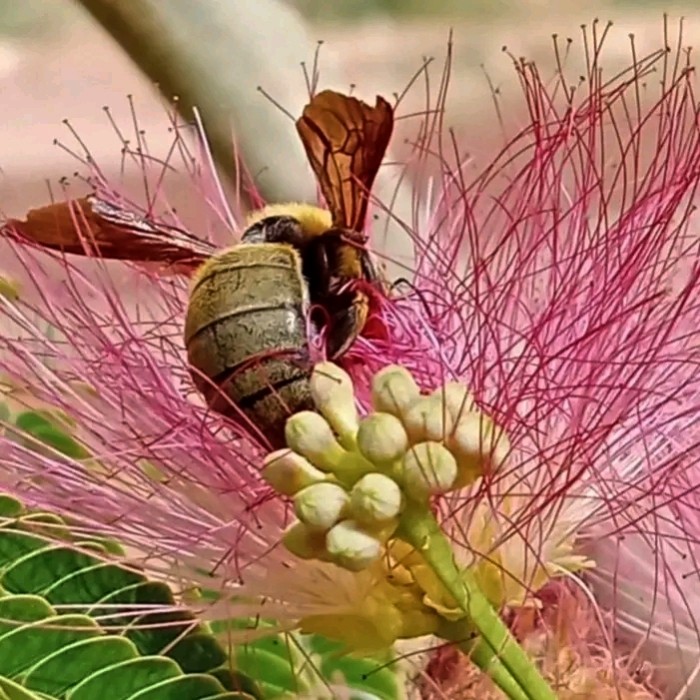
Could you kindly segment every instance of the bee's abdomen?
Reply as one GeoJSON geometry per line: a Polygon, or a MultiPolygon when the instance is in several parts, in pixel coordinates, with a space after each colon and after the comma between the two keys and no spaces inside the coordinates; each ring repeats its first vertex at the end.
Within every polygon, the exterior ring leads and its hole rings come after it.
{"type": "Polygon", "coordinates": [[[196,384],[212,408],[233,418],[237,412],[232,403],[246,414],[275,447],[283,443],[284,424],[290,413],[313,407],[308,384],[311,369],[307,333],[308,292],[301,272],[299,256],[292,248],[282,245],[240,245],[217,256],[204,265],[192,290],[185,323],[185,341],[196,384]]]}

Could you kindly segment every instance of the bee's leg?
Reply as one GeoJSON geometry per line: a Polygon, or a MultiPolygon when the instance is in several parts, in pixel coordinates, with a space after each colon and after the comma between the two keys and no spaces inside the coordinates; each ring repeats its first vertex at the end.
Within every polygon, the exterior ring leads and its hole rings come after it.
{"type": "Polygon", "coordinates": [[[302,228],[298,220],[290,216],[271,216],[260,220],[248,228],[243,234],[240,242],[249,244],[284,243],[291,245],[301,251],[306,241],[302,228]]]}
{"type": "Polygon", "coordinates": [[[302,258],[302,272],[308,283],[312,303],[325,305],[326,300],[331,295],[334,282],[334,274],[337,270],[337,244],[328,233],[307,242],[302,258]]]}
{"type": "Polygon", "coordinates": [[[331,318],[329,332],[327,338],[327,356],[332,360],[345,354],[362,331],[369,315],[369,299],[364,292],[354,291],[337,296],[338,304],[333,303],[329,309],[331,318]]]}

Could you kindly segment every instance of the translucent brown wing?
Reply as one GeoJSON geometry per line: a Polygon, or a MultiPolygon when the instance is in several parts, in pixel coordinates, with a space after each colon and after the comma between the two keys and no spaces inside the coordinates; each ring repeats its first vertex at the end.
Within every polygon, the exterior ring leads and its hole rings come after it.
{"type": "Polygon", "coordinates": [[[77,255],[146,263],[158,263],[184,273],[190,273],[217,251],[216,247],[178,229],[158,226],[134,213],[117,207],[94,195],[66,202],[57,203],[29,211],[25,221],[9,219],[0,229],[1,236],[31,243],[38,247],[77,255]]]}
{"type": "Polygon", "coordinates": [[[328,90],[316,94],[305,108],[296,126],[328,207],[332,214],[334,227],[361,232],[364,228],[370,191],[387,148],[393,129],[393,109],[386,100],[378,96],[374,107],[352,97],[328,90]]]}

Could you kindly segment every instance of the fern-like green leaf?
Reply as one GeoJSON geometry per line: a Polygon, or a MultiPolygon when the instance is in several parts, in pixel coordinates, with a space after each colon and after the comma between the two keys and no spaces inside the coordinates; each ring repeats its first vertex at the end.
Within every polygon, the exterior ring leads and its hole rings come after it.
{"type": "Polygon", "coordinates": [[[149,581],[140,571],[107,560],[112,548],[103,540],[70,542],[70,528],[58,517],[41,512],[27,513],[15,499],[0,496],[0,700],[77,700],[100,697],[116,700],[161,700],[248,699],[260,696],[255,683],[241,673],[228,671],[229,658],[209,629],[186,610],[179,608],[170,589],[163,583],[149,581]]]}

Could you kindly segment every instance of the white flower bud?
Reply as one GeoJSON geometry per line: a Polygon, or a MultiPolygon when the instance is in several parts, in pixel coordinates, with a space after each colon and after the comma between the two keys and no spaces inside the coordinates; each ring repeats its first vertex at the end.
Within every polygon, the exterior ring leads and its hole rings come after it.
{"type": "Polygon", "coordinates": [[[288,419],[285,428],[285,438],[289,447],[296,452],[304,456],[315,466],[325,471],[332,471],[338,467],[346,452],[339,443],[326,420],[320,414],[310,411],[302,411],[295,414],[288,419]]]}
{"type": "Polygon", "coordinates": [[[353,487],[350,494],[350,511],[354,519],[359,522],[370,525],[375,525],[392,519],[398,516],[402,507],[402,493],[396,482],[384,474],[376,473],[364,475],[353,487]]]}
{"type": "Polygon", "coordinates": [[[294,555],[302,559],[324,559],[327,555],[325,545],[325,533],[310,529],[302,523],[297,522],[287,529],[282,538],[282,543],[287,550],[294,555]]]}
{"type": "Polygon", "coordinates": [[[359,418],[355,402],[354,387],[350,376],[338,366],[330,362],[322,362],[315,365],[310,380],[311,393],[317,407],[346,446],[351,447],[358,429],[359,418]]]}
{"type": "Polygon", "coordinates": [[[474,399],[467,387],[459,382],[454,381],[448,382],[434,391],[431,396],[440,399],[445,406],[454,423],[458,422],[461,416],[465,414],[477,410],[474,399]]]}
{"type": "Polygon", "coordinates": [[[300,521],[311,528],[319,530],[327,530],[339,521],[343,515],[350,501],[349,495],[340,485],[325,482],[312,485],[297,493],[294,499],[295,512],[300,521]]]}
{"type": "Polygon", "coordinates": [[[280,494],[291,496],[309,485],[326,480],[327,475],[316,468],[302,456],[288,449],[282,449],[268,454],[263,463],[262,478],[280,494]]]}
{"type": "Polygon", "coordinates": [[[372,399],[375,410],[385,412],[400,417],[420,395],[420,390],[410,372],[402,366],[392,365],[384,368],[373,377],[372,384],[372,399]]]}
{"type": "Polygon", "coordinates": [[[447,438],[453,427],[453,420],[441,396],[434,396],[420,398],[403,414],[402,421],[411,443],[426,441],[440,442],[447,438]]]}
{"type": "Polygon", "coordinates": [[[436,442],[423,442],[412,447],[406,454],[403,461],[403,476],[405,489],[413,497],[422,499],[434,495],[442,494],[450,491],[457,477],[458,471],[456,460],[446,447],[436,442]]]}
{"type": "Polygon", "coordinates": [[[400,420],[391,414],[379,412],[369,415],[361,421],[357,437],[357,442],[360,452],[369,460],[378,465],[386,464],[396,460],[404,454],[408,447],[408,438],[405,430],[400,420]]]}
{"type": "Polygon", "coordinates": [[[377,538],[366,532],[355,521],[347,520],[339,523],[329,530],[326,536],[326,550],[336,564],[350,571],[360,571],[365,569],[381,557],[383,550],[382,544],[377,538]]]}
{"type": "Polygon", "coordinates": [[[472,483],[478,478],[487,474],[497,471],[505,460],[510,450],[510,444],[505,431],[484,414],[475,412],[463,415],[455,428],[448,445],[457,462],[459,473],[455,486],[461,488],[472,483]]]}

